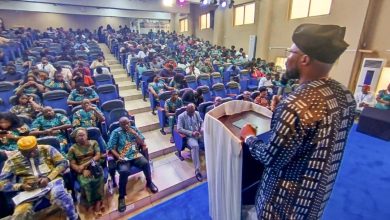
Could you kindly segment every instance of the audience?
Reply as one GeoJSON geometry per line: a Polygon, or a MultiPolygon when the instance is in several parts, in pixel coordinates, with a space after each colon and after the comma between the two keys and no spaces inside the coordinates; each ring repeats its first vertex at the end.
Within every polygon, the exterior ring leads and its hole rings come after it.
{"type": "Polygon", "coordinates": [[[104,181],[103,170],[100,164],[101,154],[100,149],[98,143],[94,140],[88,140],[88,133],[86,128],[76,128],[72,133],[73,138],[75,139],[75,143],[71,146],[68,152],[67,157],[70,162],[70,166],[73,171],[77,173],[77,179],[80,184],[81,192],[81,204],[88,206],[88,212],[92,211],[99,216],[105,209],[103,204],[104,190],[104,181]]]}
{"type": "Polygon", "coordinates": [[[172,91],[171,98],[170,98],[167,100],[166,100],[164,108],[165,108],[165,113],[168,119],[168,123],[172,136],[170,140],[171,143],[174,143],[173,138],[173,132],[174,126],[176,122],[175,114],[177,109],[183,107],[183,103],[182,99],[178,97],[178,94],[176,90],[172,91]]]}
{"type": "Polygon", "coordinates": [[[66,155],[66,149],[68,142],[66,136],[66,131],[72,127],[69,119],[67,116],[60,113],[55,113],[51,107],[47,106],[42,109],[42,115],[38,116],[32,123],[30,135],[36,136],[38,137],[53,136],[57,138],[60,144],[61,148],[61,153],[66,155]]]}
{"type": "Polygon", "coordinates": [[[267,98],[268,94],[267,90],[268,91],[266,87],[265,88],[264,86],[260,88],[259,91],[260,92],[258,96],[255,98],[254,103],[262,106],[268,108],[270,108],[270,103],[268,99],[267,98]]]}
{"type": "Polygon", "coordinates": [[[376,98],[377,104],[376,102],[375,108],[376,108],[384,110],[390,110],[390,83],[389,83],[386,90],[380,90],[376,98]]]}
{"type": "Polygon", "coordinates": [[[114,156],[117,161],[117,168],[120,176],[119,179],[119,187],[118,210],[120,212],[124,212],[126,209],[125,197],[126,193],[126,187],[131,166],[134,166],[142,169],[145,175],[147,183],[146,185],[152,193],[158,193],[158,188],[153,184],[151,176],[151,172],[149,162],[140,152],[141,149],[145,153],[147,152],[147,148],[145,143],[144,138],[140,131],[135,127],[131,126],[129,118],[123,117],[119,121],[120,127],[116,129],[111,133],[110,138],[108,142],[108,149],[114,156]]]}
{"type": "MultiPolygon", "coordinates": [[[[14,191],[18,192],[25,191],[31,191],[35,189],[47,187],[50,183],[51,188],[47,195],[51,202],[51,204],[56,204],[64,211],[70,220],[77,220],[79,217],[74,206],[73,201],[71,196],[64,187],[64,183],[61,177],[62,173],[68,168],[68,162],[56,149],[48,145],[38,145],[36,137],[32,136],[21,137],[17,142],[18,151],[5,162],[0,178],[0,191],[7,192],[14,191]]],[[[33,205],[37,203],[40,199],[39,197],[34,200],[21,203],[14,208],[13,219],[33,219],[33,205]]]]}
{"type": "Polygon", "coordinates": [[[67,101],[68,105],[76,106],[81,104],[84,99],[88,99],[91,103],[96,103],[99,101],[99,97],[96,92],[92,88],[86,87],[84,83],[80,82],[79,82],[75,85],[75,89],[73,89],[69,95],[68,99],[67,101]]]}
{"type": "Polygon", "coordinates": [[[10,112],[15,114],[18,115],[22,115],[27,117],[32,120],[36,118],[37,113],[41,111],[43,109],[42,108],[39,104],[35,102],[33,96],[29,96],[25,94],[19,94],[21,95],[17,95],[15,104],[10,110],[10,112]]]}
{"type": "Polygon", "coordinates": [[[370,86],[368,85],[363,85],[361,91],[355,95],[355,99],[357,104],[356,110],[358,111],[356,112],[360,112],[366,107],[373,107],[374,105],[374,100],[375,102],[374,96],[370,91],[370,86]]]}
{"type": "Polygon", "coordinates": [[[19,87],[15,89],[15,94],[18,95],[24,94],[28,95],[33,94],[37,95],[41,97],[42,95],[46,90],[45,85],[44,85],[40,82],[37,79],[33,74],[28,74],[19,86],[19,87]]]}
{"type": "Polygon", "coordinates": [[[92,105],[90,100],[88,99],[84,99],[81,103],[81,109],[77,110],[73,115],[73,120],[72,125],[74,128],[81,127],[85,128],[92,127],[97,127],[97,123],[100,122],[104,122],[105,119],[103,113],[97,107],[92,105]]]}
{"type": "Polygon", "coordinates": [[[23,124],[21,120],[13,113],[9,112],[2,112],[4,113],[0,113],[0,150],[5,151],[13,151],[17,150],[17,141],[23,136],[29,133],[29,127],[25,124],[23,124]]]}
{"type": "Polygon", "coordinates": [[[90,66],[90,69],[94,69],[98,67],[104,67],[108,68],[109,66],[108,62],[105,59],[104,61],[104,57],[101,55],[99,55],[96,60],[94,60],[90,66]]]}
{"type": "Polygon", "coordinates": [[[46,80],[44,84],[47,89],[47,90],[51,91],[58,90],[62,90],[68,92],[69,92],[73,89],[72,88],[68,81],[65,81],[64,78],[63,74],[60,72],[58,71],[54,73],[54,77],[55,78],[46,80]]]}
{"type": "Polygon", "coordinates": [[[179,133],[184,134],[187,138],[187,144],[191,149],[191,154],[195,169],[195,175],[198,181],[202,182],[203,178],[200,169],[199,146],[203,141],[203,131],[202,124],[203,126],[203,121],[196,109],[195,105],[192,103],[187,105],[186,111],[180,114],[178,117],[177,129],[179,133]]]}
{"type": "Polygon", "coordinates": [[[15,85],[19,85],[19,84],[23,79],[23,77],[21,73],[16,71],[16,66],[12,63],[8,63],[6,67],[6,71],[0,77],[0,81],[6,81],[14,83],[15,85]]]}

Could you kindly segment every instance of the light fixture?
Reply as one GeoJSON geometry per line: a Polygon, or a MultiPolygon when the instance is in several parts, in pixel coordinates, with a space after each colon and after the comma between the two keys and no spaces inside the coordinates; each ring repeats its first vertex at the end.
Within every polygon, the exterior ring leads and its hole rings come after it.
{"type": "Polygon", "coordinates": [[[227,2],[224,0],[220,2],[221,7],[225,8],[227,6],[227,2]]]}
{"type": "Polygon", "coordinates": [[[186,1],[184,0],[179,0],[179,3],[184,3],[186,1]]]}
{"type": "Polygon", "coordinates": [[[205,5],[209,4],[208,3],[208,0],[202,0],[202,4],[205,5]]]}
{"type": "Polygon", "coordinates": [[[234,0],[231,0],[229,6],[229,8],[232,8],[234,5],[234,0]]]}
{"type": "Polygon", "coordinates": [[[173,0],[163,0],[163,5],[167,7],[172,7],[174,2],[173,0]]]}

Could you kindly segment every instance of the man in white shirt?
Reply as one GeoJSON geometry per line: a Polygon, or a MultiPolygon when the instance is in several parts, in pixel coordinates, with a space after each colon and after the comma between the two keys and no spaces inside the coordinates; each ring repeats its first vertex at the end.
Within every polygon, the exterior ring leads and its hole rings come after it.
{"type": "Polygon", "coordinates": [[[48,58],[44,57],[42,57],[41,61],[42,62],[36,65],[37,66],[39,70],[44,70],[48,72],[53,75],[56,70],[53,65],[48,62],[48,58]]]}
{"type": "Polygon", "coordinates": [[[267,77],[262,77],[259,82],[258,86],[258,90],[259,89],[264,86],[265,87],[267,87],[268,93],[272,94],[273,92],[273,88],[272,77],[271,73],[269,73],[265,76],[267,77]]]}
{"type": "Polygon", "coordinates": [[[56,66],[55,69],[56,71],[52,73],[50,71],[49,76],[49,78],[54,79],[54,76],[55,72],[61,72],[63,76],[65,81],[68,82],[70,82],[71,81],[73,77],[72,73],[70,69],[65,67],[64,68],[60,66],[56,66]]]}
{"type": "Polygon", "coordinates": [[[197,78],[200,74],[200,70],[196,67],[195,68],[195,64],[192,64],[186,68],[186,75],[195,75],[197,78]]]}
{"type": "Polygon", "coordinates": [[[357,103],[356,111],[361,112],[364,108],[365,107],[373,107],[375,103],[375,99],[374,95],[370,92],[370,86],[368,85],[363,85],[361,91],[355,95],[355,99],[357,103]]]}

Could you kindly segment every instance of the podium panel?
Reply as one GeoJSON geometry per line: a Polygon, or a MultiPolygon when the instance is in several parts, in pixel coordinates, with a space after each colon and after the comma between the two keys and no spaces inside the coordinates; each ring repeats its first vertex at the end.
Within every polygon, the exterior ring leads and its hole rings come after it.
{"type": "Polygon", "coordinates": [[[234,220],[241,219],[241,211],[242,205],[254,205],[255,198],[257,187],[263,171],[263,166],[251,157],[248,149],[240,139],[240,129],[244,124],[249,123],[253,124],[261,134],[266,135],[270,128],[270,124],[272,112],[265,108],[250,102],[236,100],[225,103],[215,108],[207,114],[204,122],[205,130],[206,165],[207,169],[209,190],[209,199],[210,215],[213,220],[234,220]]]}

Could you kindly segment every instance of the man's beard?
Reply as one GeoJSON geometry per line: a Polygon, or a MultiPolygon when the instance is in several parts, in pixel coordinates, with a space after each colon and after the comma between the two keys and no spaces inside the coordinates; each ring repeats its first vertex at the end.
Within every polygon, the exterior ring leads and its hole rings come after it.
{"type": "Polygon", "coordinates": [[[295,69],[286,70],[285,77],[288,79],[299,79],[300,77],[300,73],[298,69],[297,68],[293,68],[295,69]]]}

